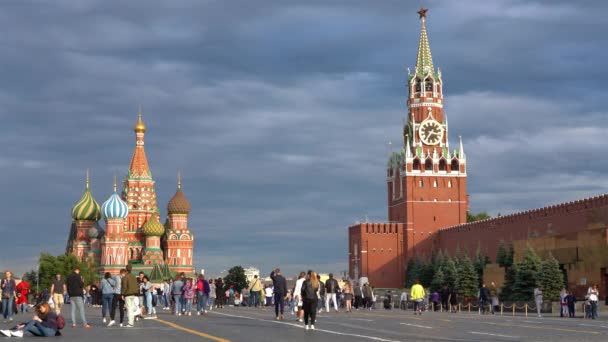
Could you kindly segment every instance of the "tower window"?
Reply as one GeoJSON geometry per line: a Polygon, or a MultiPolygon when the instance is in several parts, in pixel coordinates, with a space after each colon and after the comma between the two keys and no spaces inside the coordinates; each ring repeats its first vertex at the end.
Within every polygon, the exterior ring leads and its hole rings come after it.
{"type": "Polygon", "coordinates": [[[452,187],[452,183],[451,180],[448,180],[447,187],[450,188],[452,187]]]}
{"type": "Polygon", "coordinates": [[[415,158],[413,162],[413,170],[420,170],[421,168],[421,163],[419,159],[417,158],[415,158]]]}
{"type": "Polygon", "coordinates": [[[443,159],[441,159],[439,163],[439,171],[446,171],[447,169],[447,164],[445,160],[443,159]]]}
{"type": "Polygon", "coordinates": [[[457,160],[453,160],[451,164],[451,171],[454,172],[458,172],[459,170],[459,164],[457,160]]]}
{"type": "Polygon", "coordinates": [[[415,92],[420,92],[421,90],[421,83],[420,79],[416,79],[415,90],[415,92]]]}
{"type": "Polygon", "coordinates": [[[437,180],[434,180],[433,183],[433,187],[436,188],[437,188],[438,185],[437,180]]]}
{"type": "Polygon", "coordinates": [[[433,84],[432,80],[427,80],[425,84],[425,91],[430,92],[434,91],[433,90],[433,84]]]}
{"type": "Polygon", "coordinates": [[[425,163],[425,171],[431,171],[432,173],[433,169],[433,164],[431,159],[427,159],[425,163]]]}

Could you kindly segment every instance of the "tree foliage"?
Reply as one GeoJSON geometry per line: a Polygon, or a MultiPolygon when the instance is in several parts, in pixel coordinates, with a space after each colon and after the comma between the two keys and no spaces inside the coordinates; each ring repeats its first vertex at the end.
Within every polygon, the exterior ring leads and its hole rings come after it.
{"type": "Polygon", "coordinates": [[[444,261],[441,269],[442,271],[445,285],[449,288],[455,288],[458,284],[458,271],[455,263],[453,259],[449,257],[444,257],[444,261]]]}
{"type": "Polygon", "coordinates": [[[420,279],[421,271],[422,271],[422,267],[420,259],[416,256],[409,259],[407,264],[406,273],[406,279],[405,288],[409,288],[414,284],[416,280],[420,279]]]}
{"type": "Polygon", "coordinates": [[[512,300],[527,301],[533,299],[533,289],[539,285],[539,275],[541,267],[541,261],[539,257],[529,245],[525,252],[524,257],[521,262],[517,264],[517,271],[513,287],[512,300]]]}
{"type": "Polygon", "coordinates": [[[245,275],[245,272],[242,266],[235,266],[230,268],[227,275],[224,278],[224,285],[228,288],[233,284],[235,291],[241,292],[242,289],[248,287],[248,282],[245,275]]]}
{"type": "Polygon", "coordinates": [[[472,298],[477,296],[479,287],[478,286],[478,276],[473,264],[468,256],[465,254],[460,260],[457,266],[457,276],[458,274],[457,289],[459,295],[465,298],[472,298]]]}
{"type": "Polygon", "coordinates": [[[484,274],[484,272],[487,264],[491,263],[490,262],[489,258],[481,253],[481,251],[480,247],[478,247],[473,264],[474,268],[477,273],[478,279],[478,285],[480,288],[483,282],[484,274]]]}
{"type": "Polygon", "coordinates": [[[548,258],[547,258],[541,262],[541,269],[539,275],[540,286],[541,286],[543,293],[544,300],[555,301],[559,300],[559,295],[561,290],[564,286],[564,279],[562,271],[560,270],[558,261],[554,258],[552,254],[549,254],[548,258]]]}
{"type": "MultiPolygon", "coordinates": [[[[67,276],[72,273],[75,266],[80,267],[80,273],[84,280],[86,286],[96,283],[99,279],[99,275],[95,266],[90,263],[81,261],[71,254],[64,254],[56,256],[46,253],[41,253],[39,258],[40,290],[45,289],[49,289],[53,280],[58,273],[62,275],[63,279],[67,279],[67,276]]],[[[30,277],[35,276],[35,271],[30,271],[34,273],[27,276],[30,277]]],[[[34,279],[32,286],[36,284],[34,279]]]]}
{"type": "Polygon", "coordinates": [[[486,212],[481,212],[477,214],[472,214],[471,212],[467,212],[467,222],[473,222],[488,219],[492,217],[486,212]]]}

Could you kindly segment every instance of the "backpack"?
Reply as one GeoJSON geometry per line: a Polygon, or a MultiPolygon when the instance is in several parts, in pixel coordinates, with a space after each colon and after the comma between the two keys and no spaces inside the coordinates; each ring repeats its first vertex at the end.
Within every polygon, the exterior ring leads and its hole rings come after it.
{"type": "Polygon", "coordinates": [[[57,316],[56,324],[58,329],[58,330],[62,330],[65,326],[65,321],[64,317],[61,314],[57,316]]]}

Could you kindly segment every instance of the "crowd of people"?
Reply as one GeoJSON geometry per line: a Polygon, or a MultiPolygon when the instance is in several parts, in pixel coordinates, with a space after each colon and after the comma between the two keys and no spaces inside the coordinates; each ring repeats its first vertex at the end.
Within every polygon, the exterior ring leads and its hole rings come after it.
{"type": "MultiPolygon", "coordinates": [[[[156,319],[157,307],[176,316],[204,315],[215,308],[220,309],[226,306],[266,307],[274,306],[275,320],[284,320],[286,311],[292,314],[297,321],[305,324],[306,330],[314,330],[318,313],[343,310],[347,313],[357,310],[372,310],[376,305],[377,298],[374,288],[367,282],[358,283],[345,280],[341,283],[330,273],[324,284],[320,276],[312,270],[300,273],[292,287],[288,288],[287,281],[278,267],[270,275],[273,284],[266,284],[256,275],[245,288],[239,290],[232,284],[225,284],[222,278],[207,280],[203,274],[189,278],[183,273],[154,285],[142,271],[135,277],[131,265],[127,265],[117,276],[106,272],[100,282],[87,287],[77,266],[64,282],[61,274],[56,275],[49,289],[35,296],[35,305],[30,305],[27,298],[31,295],[31,286],[26,280],[16,282],[11,272],[7,271],[1,283],[1,299],[4,322],[12,322],[14,314],[28,312],[30,306],[34,307],[33,319],[28,322],[19,324],[8,330],[0,330],[4,336],[22,336],[25,331],[37,336],[58,336],[65,323],[62,314],[63,304],[70,303],[72,328],[80,325],[87,329],[91,327],[86,318],[85,307],[101,307],[102,324],[115,325],[117,311],[119,326],[129,328],[134,326],[138,319],[156,319]]],[[[438,291],[427,290],[417,280],[410,290],[401,292],[398,306],[403,310],[413,307],[413,313],[419,315],[428,310],[457,311],[459,300],[458,290],[444,286],[438,291]]],[[[480,312],[493,314],[499,310],[499,292],[495,284],[491,283],[489,287],[484,284],[480,287],[477,298],[480,312]]],[[[585,297],[584,313],[586,318],[597,319],[598,315],[599,287],[594,284],[589,288],[585,297]]],[[[564,288],[560,294],[560,317],[575,317],[576,296],[564,288]]],[[[533,297],[539,318],[543,304],[543,289],[538,287],[533,290],[533,297]]],[[[391,291],[382,294],[384,309],[392,309],[395,305],[391,291]]]]}

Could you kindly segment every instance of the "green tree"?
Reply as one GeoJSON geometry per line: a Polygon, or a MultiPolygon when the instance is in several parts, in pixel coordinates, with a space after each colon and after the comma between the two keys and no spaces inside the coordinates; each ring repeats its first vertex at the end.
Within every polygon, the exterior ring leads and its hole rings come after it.
{"type": "Polygon", "coordinates": [[[445,284],[445,280],[444,276],[443,271],[440,267],[435,273],[430,285],[431,291],[439,291],[445,284]]]}
{"type": "Polygon", "coordinates": [[[481,212],[475,215],[468,211],[467,214],[467,222],[473,222],[488,219],[492,217],[486,212],[481,212]]]}
{"type": "Polygon", "coordinates": [[[524,257],[521,262],[517,266],[517,271],[513,288],[513,292],[512,296],[514,300],[524,301],[533,300],[533,291],[535,287],[539,285],[539,274],[541,266],[541,260],[532,248],[528,246],[525,252],[524,257]]]}
{"type": "Polygon", "coordinates": [[[227,274],[224,279],[224,282],[227,288],[234,284],[235,291],[240,292],[244,288],[248,287],[248,282],[246,278],[244,270],[242,266],[235,266],[230,268],[227,274]]]}
{"type": "Polygon", "coordinates": [[[458,284],[458,271],[455,263],[452,258],[448,256],[449,257],[444,257],[444,262],[441,268],[443,275],[444,284],[450,288],[455,288],[458,284]]]}
{"type": "Polygon", "coordinates": [[[499,266],[504,268],[506,267],[505,262],[508,252],[504,240],[500,240],[497,252],[496,258],[496,262],[499,266]]]}
{"type": "Polygon", "coordinates": [[[490,263],[490,261],[488,257],[483,255],[479,246],[478,246],[473,264],[474,264],[474,268],[477,273],[478,277],[478,281],[479,283],[478,285],[480,288],[483,282],[484,273],[486,265],[490,263]]]}
{"type": "Polygon", "coordinates": [[[457,272],[458,276],[457,289],[459,295],[465,298],[473,298],[477,296],[479,290],[478,281],[478,277],[472,262],[466,254],[461,259],[457,266],[457,272]]]}
{"type": "Polygon", "coordinates": [[[40,287],[41,290],[50,288],[52,282],[56,274],[60,273],[65,280],[73,271],[74,267],[78,266],[80,269],[80,273],[84,280],[86,286],[96,283],[100,277],[97,271],[97,267],[91,263],[81,261],[75,256],[71,254],[64,254],[56,256],[46,253],[41,253],[39,259],[40,287]]]}
{"type": "Polygon", "coordinates": [[[420,260],[416,255],[408,260],[406,272],[406,280],[405,287],[410,288],[414,284],[416,280],[419,280],[421,275],[422,269],[422,264],[420,260]]]}
{"type": "Polygon", "coordinates": [[[427,261],[421,261],[420,268],[420,276],[419,278],[421,283],[425,288],[429,287],[433,279],[436,270],[435,265],[434,256],[431,260],[427,261]]]}
{"type": "Polygon", "coordinates": [[[543,293],[544,299],[551,301],[558,301],[560,292],[564,285],[564,279],[562,271],[560,270],[558,261],[554,258],[552,254],[549,254],[548,258],[547,258],[541,262],[541,268],[539,276],[540,283],[543,293]]]}
{"type": "Polygon", "coordinates": [[[505,301],[509,301],[514,300],[513,295],[513,289],[517,275],[517,265],[512,265],[512,266],[505,268],[504,282],[499,295],[500,300],[505,301]]]}

